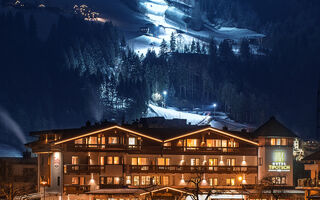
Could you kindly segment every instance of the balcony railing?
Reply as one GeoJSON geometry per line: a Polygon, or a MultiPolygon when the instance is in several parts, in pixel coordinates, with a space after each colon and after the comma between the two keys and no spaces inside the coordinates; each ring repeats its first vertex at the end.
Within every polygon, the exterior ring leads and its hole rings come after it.
{"type": "Polygon", "coordinates": [[[68,194],[82,194],[87,192],[90,191],[90,186],[88,185],[64,185],[64,192],[68,194]]]}
{"type": "Polygon", "coordinates": [[[126,168],[129,172],[130,173],[199,173],[197,172],[206,173],[257,173],[259,167],[255,166],[203,166],[171,165],[167,166],[151,165],[127,165],[126,168]]]}
{"type": "Polygon", "coordinates": [[[70,151],[76,151],[74,150],[81,151],[101,151],[118,150],[116,151],[123,150],[140,150],[142,146],[138,145],[133,145],[115,144],[68,144],[67,146],[67,150],[70,151]]]}
{"type": "Polygon", "coordinates": [[[169,153],[183,152],[184,153],[206,153],[210,152],[210,154],[228,154],[235,155],[240,154],[253,155],[257,155],[257,148],[250,148],[230,147],[188,147],[184,146],[180,147],[176,146],[170,146],[168,147],[164,147],[164,152],[169,153]]]}
{"type": "Polygon", "coordinates": [[[206,154],[208,153],[218,155],[249,155],[247,156],[253,155],[257,155],[257,148],[251,148],[229,147],[188,147],[184,146],[180,147],[176,146],[152,146],[136,145],[114,144],[67,144],[67,151],[137,151],[140,153],[148,152],[146,153],[158,153],[175,154],[179,153],[188,154],[206,154]]]}
{"type": "Polygon", "coordinates": [[[305,178],[301,179],[298,179],[298,187],[320,187],[320,180],[318,179],[305,178]]]}
{"type": "Polygon", "coordinates": [[[64,172],[65,174],[74,173],[84,174],[93,173],[98,173],[102,170],[104,169],[104,165],[92,165],[84,164],[74,165],[70,165],[66,164],[68,165],[64,165],[64,172]]]}

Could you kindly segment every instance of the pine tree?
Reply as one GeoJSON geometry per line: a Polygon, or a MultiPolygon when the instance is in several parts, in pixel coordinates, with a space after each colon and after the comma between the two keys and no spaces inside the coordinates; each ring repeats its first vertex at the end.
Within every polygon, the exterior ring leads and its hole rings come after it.
{"type": "Polygon", "coordinates": [[[251,54],[248,40],[247,39],[243,39],[241,42],[240,49],[240,55],[242,59],[247,60],[250,58],[251,54]]]}
{"type": "Polygon", "coordinates": [[[126,41],[124,36],[122,36],[121,42],[121,46],[122,48],[126,47],[127,43],[126,45],[126,41]]]}
{"type": "Polygon", "coordinates": [[[163,55],[167,53],[168,51],[168,47],[167,42],[163,39],[161,44],[160,47],[160,55],[163,55]]]}
{"type": "Polygon", "coordinates": [[[191,53],[195,53],[196,48],[196,44],[194,40],[193,39],[190,50],[191,53]]]}
{"type": "Polygon", "coordinates": [[[175,52],[176,50],[176,39],[174,34],[172,31],[171,35],[170,44],[170,48],[171,52],[175,52]]]}
{"type": "Polygon", "coordinates": [[[184,46],[184,53],[189,53],[190,50],[189,49],[188,45],[186,43],[184,46]]]}
{"type": "Polygon", "coordinates": [[[197,41],[196,46],[196,52],[197,54],[201,54],[201,50],[200,43],[201,42],[197,41]]]}
{"type": "Polygon", "coordinates": [[[234,57],[233,50],[232,52],[232,47],[229,42],[228,40],[224,40],[220,43],[219,48],[219,56],[223,59],[228,59],[234,57]]]}

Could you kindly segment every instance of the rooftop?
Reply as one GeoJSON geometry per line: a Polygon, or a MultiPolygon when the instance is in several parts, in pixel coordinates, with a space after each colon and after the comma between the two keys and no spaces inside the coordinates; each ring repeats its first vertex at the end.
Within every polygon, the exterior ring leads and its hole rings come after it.
{"type": "Polygon", "coordinates": [[[254,131],[253,135],[256,137],[262,136],[267,137],[277,136],[282,137],[289,137],[293,138],[298,137],[297,135],[285,126],[274,117],[271,117],[271,118],[257,129],[254,131]]]}

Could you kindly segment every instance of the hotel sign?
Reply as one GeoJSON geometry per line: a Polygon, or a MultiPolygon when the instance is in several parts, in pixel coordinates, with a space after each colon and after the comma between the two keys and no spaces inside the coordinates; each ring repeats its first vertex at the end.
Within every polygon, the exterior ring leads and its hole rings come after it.
{"type": "Polygon", "coordinates": [[[285,152],[283,151],[277,150],[273,152],[273,161],[271,165],[269,165],[269,171],[274,172],[289,172],[290,170],[290,165],[287,165],[285,161],[286,161],[285,156],[285,152]]]}

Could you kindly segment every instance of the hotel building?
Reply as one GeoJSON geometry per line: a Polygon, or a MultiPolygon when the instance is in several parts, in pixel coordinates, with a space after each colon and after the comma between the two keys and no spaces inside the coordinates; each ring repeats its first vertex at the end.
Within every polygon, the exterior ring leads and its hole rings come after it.
{"type": "Polygon", "coordinates": [[[272,193],[276,190],[289,190],[294,188],[293,177],[293,142],[296,135],[274,118],[272,118],[252,133],[244,130],[239,132],[217,129],[207,126],[190,126],[185,124],[173,125],[180,120],[169,120],[167,124],[158,125],[156,117],[129,125],[103,124],[75,129],[54,130],[31,132],[31,136],[37,136],[37,141],[27,144],[38,157],[38,189],[41,193],[45,189],[46,199],[120,200],[129,199],[190,199],[193,194],[210,195],[209,199],[271,199],[272,193]],[[270,180],[270,185],[260,184],[264,180],[270,180]],[[265,186],[262,191],[255,188],[259,185],[265,186]]]}

